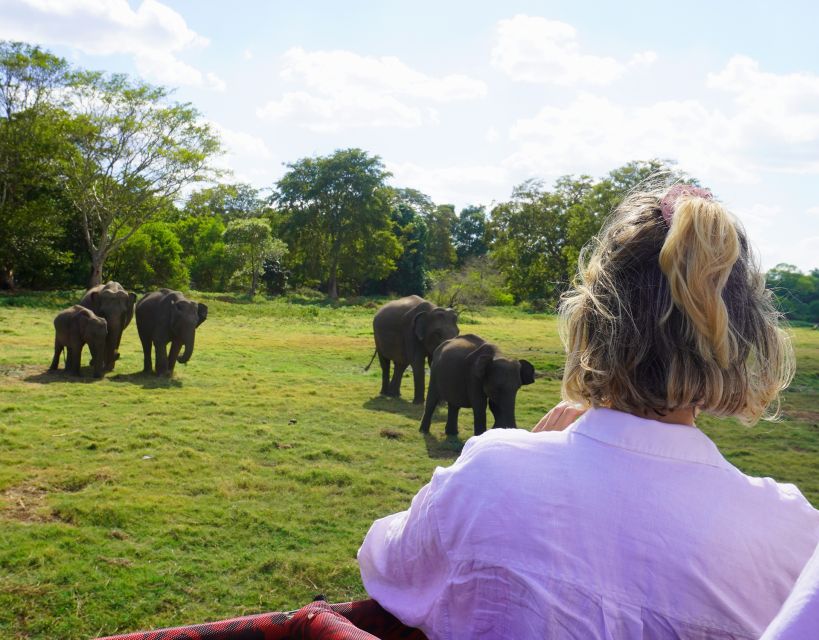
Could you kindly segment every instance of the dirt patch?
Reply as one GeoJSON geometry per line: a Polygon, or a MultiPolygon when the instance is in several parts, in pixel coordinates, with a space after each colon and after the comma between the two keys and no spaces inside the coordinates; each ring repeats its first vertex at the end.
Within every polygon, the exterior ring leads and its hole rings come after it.
{"type": "Polygon", "coordinates": [[[45,500],[48,493],[45,489],[34,485],[18,485],[7,489],[1,493],[0,514],[3,518],[23,522],[46,522],[55,520],[52,514],[45,504],[45,500]]]}
{"type": "Polygon", "coordinates": [[[27,364],[27,365],[13,364],[7,365],[0,365],[0,377],[4,377],[16,379],[22,379],[29,376],[46,373],[48,371],[47,366],[27,364]]]}

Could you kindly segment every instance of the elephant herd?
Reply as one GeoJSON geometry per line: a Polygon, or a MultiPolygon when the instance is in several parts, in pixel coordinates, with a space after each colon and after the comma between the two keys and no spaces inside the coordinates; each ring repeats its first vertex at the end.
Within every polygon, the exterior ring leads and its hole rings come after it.
{"type": "MultiPolygon", "coordinates": [[[[494,427],[516,428],[515,403],[519,387],[534,383],[535,372],[531,362],[504,357],[496,346],[473,334],[460,335],[455,310],[438,307],[418,296],[409,296],[384,304],[374,316],[373,327],[376,350],[367,370],[377,355],[382,370],[381,395],[399,397],[403,373],[409,366],[413,371],[414,403],[424,403],[425,367],[430,365],[430,381],[420,430],[428,433],[435,409],[442,400],[449,406],[445,430],[448,435],[457,434],[459,409],[472,408],[475,435],[485,432],[487,405],[494,417],[494,427]]],[[[164,288],[147,294],[137,302],[135,293],[126,291],[117,281],[89,288],[79,303],[59,313],[55,319],[55,344],[51,370],[57,370],[62,352],[66,350],[66,370],[79,376],[82,349],[88,345],[94,376],[98,378],[115,366],[123,333],[135,315],[144,357],[143,373],[172,376],[176,362],[186,363],[193,354],[196,329],[207,319],[207,305],[188,300],[179,292],[164,288]],[[155,354],[155,368],[152,364],[152,348],[155,354]]]]}
{"type": "Polygon", "coordinates": [[[75,375],[80,375],[81,353],[86,344],[89,348],[94,377],[100,378],[105,372],[113,370],[116,360],[120,358],[119,347],[123,333],[135,315],[138,333],[143,348],[145,373],[153,372],[151,350],[155,352],[155,371],[157,375],[172,375],[176,362],[186,363],[193,354],[196,328],[207,318],[207,306],[186,299],[182,293],[164,288],[146,295],[137,302],[135,293],[126,291],[118,282],[111,282],[88,289],[79,303],[59,313],[54,320],[55,332],[54,354],[50,370],[57,370],[62,352],[66,351],[66,370],[75,375]]]}
{"type": "Polygon", "coordinates": [[[424,403],[425,363],[430,364],[430,380],[420,432],[429,433],[432,416],[439,402],[444,401],[449,405],[445,431],[450,436],[458,433],[458,416],[460,408],[472,408],[474,423],[474,432],[477,436],[486,430],[486,412],[487,404],[495,419],[493,427],[516,428],[515,407],[517,393],[521,386],[534,383],[534,366],[527,361],[507,358],[500,354],[498,347],[473,334],[460,335],[454,310],[438,307],[417,296],[409,296],[388,303],[381,307],[374,317],[373,326],[376,349],[369,366],[377,354],[382,370],[381,395],[398,397],[403,374],[407,367],[412,367],[414,386],[414,403],[424,403]],[[391,362],[394,368],[390,379],[391,362]]]}

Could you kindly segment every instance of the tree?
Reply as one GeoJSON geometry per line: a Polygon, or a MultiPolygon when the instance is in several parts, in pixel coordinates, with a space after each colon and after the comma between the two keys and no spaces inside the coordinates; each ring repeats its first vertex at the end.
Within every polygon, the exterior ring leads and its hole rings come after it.
{"type": "Polygon", "coordinates": [[[278,239],[272,238],[270,226],[267,221],[258,219],[239,219],[232,221],[228,224],[223,236],[226,245],[237,261],[237,275],[240,281],[250,280],[249,295],[255,295],[265,260],[273,258],[279,261],[287,251],[286,245],[278,239]]]}
{"type": "Polygon", "coordinates": [[[290,248],[291,264],[302,280],[314,279],[325,284],[328,295],[335,300],[339,296],[339,281],[355,287],[368,278],[382,278],[395,269],[395,260],[400,254],[400,245],[393,235],[390,217],[392,193],[385,183],[389,175],[379,157],[369,155],[361,149],[344,149],[323,157],[304,158],[288,165],[288,172],[277,182],[274,200],[280,208],[277,214],[280,229],[290,248]]]}
{"type": "Polygon", "coordinates": [[[231,276],[238,269],[235,257],[231,255],[223,239],[223,235],[226,228],[220,217],[215,217],[186,217],[174,222],[174,230],[183,249],[185,263],[190,274],[192,288],[205,291],[226,291],[231,276]]]}
{"type": "Polygon", "coordinates": [[[426,221],[428,229],[427,248],[427,269],[443,269],[450,268],[456,264],[457,258],[452,236],[458,220],[454,205],[446,204],[433,207],[426,217],[426,221]]]}
{"type": "Polygon", "coordinates": [[[697,184],[694,180],[658,159],[645,162],[632,162],[614,170],[598,182],[589,176],[565,176],[557,180],[552,190],[548,192],[540,181],[529,181],[515,188],[510,201],[498,205],[491,211],[491,219],[487,226],[487,235],[491,242],[491,253],[497,266],[506,277],[510,288],[517,300],[537,301],[544,306],[554,305],[575,275],[580,251],[600,229],[605,220],[629,192],[641,185],[655,187],[659,184],[680,181],[697,184]]]}
{"type": "Polygon", "coordinates": [[[110,253],[121,246],[147,222],[153,219],[187,184],[214,177],[207,160],[219,150],[219,141],[208,125],[200,122],[199,113],[189,104],[168,102],[168,89],[133,81],[119,74],[109,76],[95,72],[83,72],[77,76],[72,93],[72,109],[76,116],[71,133],[72,150],[64,162],[65,184],[69,200],[80,215],[83,231],[92,262],[90,285],[98,284],[102,279],[103,268],[110,253]]]}
{"type": "Polygon", "coordinates": [[[187,287],[189,283],[189,274],[183,259],[183,249],[170,223],[159,221],[155,221],[143,225],[111,254],[109,259],[112,273],[116,274],[117,280],[126,287],[144,290],[160,287],[177,288],[187,287]]]}
{"type": "Polygon", "coordinates": [[[190,195],[184,207],[184,215],[196,217],[219,216],[225,224],[234,219],[258,217],[264,213],[267,207],[266,199],[262,198],[260,190],[245,183],[236,183],[234,184],[220,184],[197,191],[190,195]]]}
{"type": "Polygon", "coordinates": [[[819,322],[819,269],[815,269],[807,274],[801,272],[796,266],[782,263],[769,270],[766,275],[766,285],[773,291],[777,306],[790,320],[795,320],[815,323],[819,322]]]}
{"type": "Polygon", "coordinates": [[[62,195],[57,163],[53,159],[61,154],[64,141],[63,131],[69,118],[63,109],[61,92],[70,80],[70,70],[65,60],[30,45],[0,41],[0,229],[0,286],[10,288],[15,287],[15,273],[27,268],[31,274],[42,274],[70,261],[70,252],[60,250],[59,245],[68,225],[64,221],[62,195]]]}
{"type": "Polygon", "coordinates": [[[427,272],[425,268],[426,256],[427,228],[423,208],[427,202],[432,205],[428,197],[412,189],[395,189],[395,199],[391,216],[396,237],[401,246],[401,253],[396,262],[396,268],[387,278],[384,283],[385,292],[394,292],[401,296],[412,295],[423,295],[427,285],[427,272]]]}
{"type": "Polygon", "coordinates": [[[459,265],[463,265],[469,258],[475,258],[485,255],[488,249],[485,239],[486,227],[486,212],[484,206],[469,206],[462,209],[454,226],[453,235],[453,242],[459,265]]]}

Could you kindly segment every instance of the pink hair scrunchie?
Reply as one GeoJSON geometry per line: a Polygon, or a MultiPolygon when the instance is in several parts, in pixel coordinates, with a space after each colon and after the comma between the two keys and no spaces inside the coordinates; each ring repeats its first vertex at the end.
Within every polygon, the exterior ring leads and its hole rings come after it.
{"type": "Polygon", "coordinates": [[[696,186],[685,184],[676,184],[671,187],[663,198],[660,203],[661,212],[666,224],[670,226],[675,208],[678,200],[685,196],[698,197],[710,200],[714,197],[709,189],[696,187],[696,186]]]}

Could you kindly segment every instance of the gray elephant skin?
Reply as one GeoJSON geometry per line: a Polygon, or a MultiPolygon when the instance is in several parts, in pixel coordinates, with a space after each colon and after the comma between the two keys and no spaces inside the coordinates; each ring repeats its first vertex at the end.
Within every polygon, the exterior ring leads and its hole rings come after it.
{"type": "MultiPolygon", "coordinates": [[[[104,353],[106,371],[112,371],[116,361],[119,357],[119,348],[123,332],[131,322],[134,314],[134,308],[137,297],[135,293],[126,291],[118,282],[110,281],[108,283],[95,286],[88,290],[84,295],[79,304],[91,310],[98,316],[106,320],[108,327],[108,333],[104,353]]],[[[93,366],[96,361],[92,361],[93,366]]]]}
{"type": "Polygon", "coordinates": [[[429,360],[437,347],[443,342],[458,335],[457,314],[454,310],[438,307],[418,296],[413,295],[389,302],[381,307],[374,317],[373,326],[376,351],[382,371],[381,395],[399,397],[402,376],[408,366],[412,368],[414,383],[414,403],[421,404],[424,400],[425,372],[425,361],[429,360]],[[390,362],[394,364],[393,376],[390,381],[390,362]]]}
{"type": "Polygon", "coordinates": [[[56,371],[59,367],[59,362],[63,349],[67,350],[66,363],[66,370],[73,375],[80,375],[82,348],[87,344],[92,358],[93,374],[95,378],[101,378],[104,374],[106,362],[105,357],[106,341],[108,334],[107,321],[81,305],[75,305],[57,314],[54,320],[55,334],[54,356],[49,370],[56,371]]]}
{"type": "Polygon", "coordinates": [[[147,294],[136,304],[136,318],[137,328],[144,355],[144,373],[152,372],[151,348],[155,348],[156,374],[172,376],[176,361],[184,364],[188,362],[193,354],[196,329],[207,319],[208,309],[206,305],[188,300],[180,292],[162,288],[158,291],[147,294]],[[166,347],[170,342],[170,352],[166,347]]]}
{"type": "Polygon", "coordinates": [[[472,408],[474,420],[474,434],[479,435],[486,430],[486,413],[487,401],[495,420],[494,428],[516,428],[515,407],[517,393],[521,386],[534,383],[534,366],[526,360],[511,359],[500,355],[498,347],[473,334],[467,334],[444,342],[435,350],[431,369],[429,389],[420,431],[425,433],[429,432],[432,416],[438,404],[442,400],[448,403],[448,413],[445,431],[449,435],[456,435],[458,431],[458,413],[461,408],[472,408]]]}

